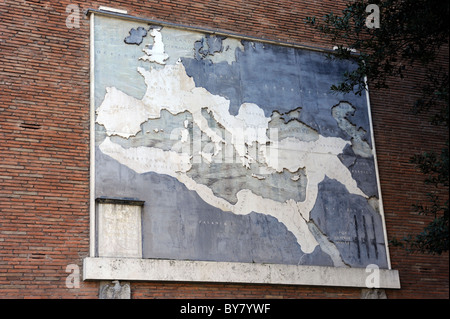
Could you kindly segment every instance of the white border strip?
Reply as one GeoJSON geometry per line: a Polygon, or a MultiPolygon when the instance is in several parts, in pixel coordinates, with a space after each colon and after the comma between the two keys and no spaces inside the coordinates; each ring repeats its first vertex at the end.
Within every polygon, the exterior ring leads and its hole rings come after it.
{"type": "Polygon", "coordinates": [[[100,5],[99,10],[104,11],[108,11],[110,12],[124,14],[124,15],[128,14],[128,11],[127,10],[119,9],[105,6],[101,6],[100,5]]]}
{"type": "Polygon", "coordinates": [[[95,53],[95,36],[94,19],[95,15],[93,13],[90,17],[90,210],[90,256],[93,257],[95,256],[96,239],[95,228],[96,227],[95,222],[95,85],[95,75],[94,71],[95,53]]]}
{"type": "Polygon", "coordinates": [[[305,266],[274,264],[263,264],[220,262],[165,260],[157,259],[116,258],[85,258],[83,268],[83,280],[109,280],[142,281],[202,282],[223,283],[273,284],[292,285],[328,286],[374,288],[400,289],[400,283],[398,271],[385,269],[345,268],[314,266],[305,266]]]}
{"type": "Polygon", "coordinates": [[[369,122],[371,133],[371,138],[372,146],[374,161],[376,177],[378,190],[379,208],[379,212],[381,216],[382,220],[384,237],[385,245],[387,260],[388,268],[392,270],[389,249],[389,243],[387,233],[382,195],[381,184],[378,163],[377,154],[375,144],[375,139],[372,118],[372,113],[369,92],[367,77],[365,75],[364,79],[366,90],[367,111],[368,111],[369,122]]]}

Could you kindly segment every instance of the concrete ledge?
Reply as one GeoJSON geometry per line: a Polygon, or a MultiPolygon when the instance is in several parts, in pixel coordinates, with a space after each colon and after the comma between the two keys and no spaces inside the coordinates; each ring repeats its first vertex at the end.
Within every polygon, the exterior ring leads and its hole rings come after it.
{"type": "Polygon", "coordinates": [[[224,262],[191,261],[149,259],[125,258],[85,258],[83,268],[83,280],[90,280],[153,281],[206,282],[268,284],[303,285],[373,288],[400,289],[399,271],[386,269],[345,268],[314,266],[304,266],[273,264],[259,264],[224,262]]]}

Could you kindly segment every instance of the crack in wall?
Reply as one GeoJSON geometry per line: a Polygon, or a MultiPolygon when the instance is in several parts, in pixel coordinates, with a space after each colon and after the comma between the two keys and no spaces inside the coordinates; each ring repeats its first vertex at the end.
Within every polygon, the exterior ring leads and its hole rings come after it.
{"type": "Polygon", "coordinates": [[[309,229],[321,247],[322,251],[329,255],[332,260],[335,267],[351,267],[343,260],[339,251],[335,244],[324,234],[311,218],[307,223],[309,229]]]}

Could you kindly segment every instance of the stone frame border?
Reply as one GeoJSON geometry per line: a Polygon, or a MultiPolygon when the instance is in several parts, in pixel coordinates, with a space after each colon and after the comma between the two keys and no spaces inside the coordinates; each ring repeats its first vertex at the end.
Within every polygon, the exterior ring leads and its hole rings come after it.
{"type": "Polygon", "coordinates": [[[390,257],[385,223],[381,189],[378,169],[370,104],[369,94],[367,91],[367,100],[378,186],[380,205],[380,212],[383,221],[387,255],[388,269],[377,269],[379,276],[379,286],[369,287],[366,282],[368,277],[371,273],[367,268],[346,268],[315,266],[272,264],[239,263],[229,262],[195,261],[152,259],[120,258],[103,258],[96,257],[95,210],[96,203],[95,192],[95,132],[94,77],[94,18],[95,14],[129,20],[145,22],[212,34],[224,35],[232,37],[316,51],[332,53],[333,50],[302,45],[291,43],[274,41],[202,28],[191,27],[136,17],[126,14],[91,9],[87,9],[86,14],[90,20],[91,41],[90,45],[91,63],[90,67],[91,99],[90,108],[91,120],[90,189],[90,257],[83,259],[83,280],[106,280],[151,281],[198,282],[266,284],[327,286],[400,289],[399,271],[391,269],[390,257]]]}

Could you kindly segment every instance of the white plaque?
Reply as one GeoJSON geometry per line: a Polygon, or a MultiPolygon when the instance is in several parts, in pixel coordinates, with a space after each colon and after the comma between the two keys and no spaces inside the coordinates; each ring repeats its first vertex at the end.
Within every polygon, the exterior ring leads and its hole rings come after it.
{"type": "Polygon", "coordinates": [[[98,257],[125,257],[142,258],[141,222],[141,206],[135,205],[108,203],[98,203],[98,257]]]}

